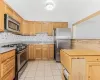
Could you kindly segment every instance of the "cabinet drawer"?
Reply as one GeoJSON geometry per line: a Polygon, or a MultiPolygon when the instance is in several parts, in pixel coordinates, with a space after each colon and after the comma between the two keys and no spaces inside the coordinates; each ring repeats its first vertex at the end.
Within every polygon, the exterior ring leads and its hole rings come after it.
{"type": "Polygon", "coordinates": [[[1,57],[1,62],[3,62],[7,59],[14,56],[15,54],[15,50],[13,50],[2,54],[1,57]]]}
{"type": "Polygon", "coordinates": [[[87,56],[86,59],[89,63],[90,62],[100,61],[100,56],[87,56]]]}
{"type": "Polygon", "coordinates": [[[48,47],[48,45],[42,45],[42,47],[48,47]]]}
{"type": "Polygon", "coordinates": [[[15,76],[15,68],[13,68],[8,74],[4,76],[1,80],[13,80],[15,76]]]}
{"type": "Polygon", "coordinates": [[[1,77],[2,77],[10,71],[15,65],[15,57],[12,57],[8,59],[2,63],[1,64],[1,77]]]}
{"type": "Polygon", "coordinates": [[[39,45],[35,45],[36,49],[38,46],[38,48],[42,48],[41,47],[40,43],[39,45]]]}
{"type": "Polygon", "coordinates": [[[53,44],[49,44],[49,47],[54,47],[54,45],[53,44]]]}

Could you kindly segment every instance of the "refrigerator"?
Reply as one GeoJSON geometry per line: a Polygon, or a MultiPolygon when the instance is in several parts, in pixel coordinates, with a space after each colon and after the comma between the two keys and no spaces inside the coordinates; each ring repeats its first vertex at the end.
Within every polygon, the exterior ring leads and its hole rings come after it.
{"type": "Polygon", "coordinates": [[[55,29],[54,30],[54,60],[55,58],[56,62],[60,62],[60,50],[63,49],[71,49],[71,40],[72,36],[70,35],[72,35],[71,30],[70,28],[57,28],[55,29]]]}

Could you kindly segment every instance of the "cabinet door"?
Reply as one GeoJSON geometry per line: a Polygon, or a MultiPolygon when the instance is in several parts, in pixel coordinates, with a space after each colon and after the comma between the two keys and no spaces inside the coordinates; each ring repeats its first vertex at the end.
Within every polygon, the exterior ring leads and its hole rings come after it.
{"type": "Polygon", "coordinates": [[[53,24],[54,28],[60,28],[61,26],[59,22],[54,22],[53,24]]]}
{"type": "Polygon", "coordinates": [[[29,22],[29,30],[30,28],[29,32],[30,30],[30,35],[35,35],[35,23],[33,22],[29,22]]]}
{"type": "Polygon", "coordinates": [[[61,22],[60,25],[61,23],[61,28],[67,28],[68,26],[68,22],[61,22]]]}
{"type": "Polygon", "coordinates": [[[86,68],[85,63],[86,65],[85,59],[72,59],[72,80],[76,80],[74,79],[79,80],[86,80],[85,73],[86,68]]]}
{"type": "Polygon", "coordinates": [[[29,59],[32,59],[30,60],[34,59],[34,45],[29,45],[28,50],[28,55],[29,59]]]}
{"type": "Polygon", "coordinates": [[[53,35],[53,23],[49,23],[48,26],[48,35],[51,36],[53,35]]]}
{"type": "Polygon", "coordinates": [[[35,56],[34,54],[35,58],[36,59],[42,59],[42,50],[41,45],[35,45],[35,51],[34,52],[35,56]]]}
{"type": "Polygon", "coordinates": [[[54,59],[54,45],[49,45],[49,59],[54,59]]]}
{"type": "Polygon", "coordinates": [[[29,26],[27,21],[23,21],[22,26],[22,34],[25,35],[29,35],[29,26]]]}
{"type": "Polygon", "coordinates": [[[10,72],[5,75],[1,80],[13,80],[15,77],[15,68],[13,68],[10,72]]]}
{"type": "Polygon", "coordinates": [[[42,22],[42,32],[44,32],[48,33],[48,31],[49,23],[47,22],[42,22]]]}
{"type": "Polygon", "coordinates": [[[41,22],[35,22],[35,34],[43,32],[41,30],[41,22]]]}
{"type": "Polygon", "coordinates": [[[48,46],[44,47],[42,47],[42,59],[48,59],[49,54],[47,53],[49,53],[48,46]]]}
{"type": "Polygon", "coordinates": [[[5,6],[3,1],[0,0],[0,32],[3,31],[4,31],[4,6],[5,6]]]}
{"type": "Polygon", "coordinates": [[[88,65],[88,79],[86,80],[100,80],[100,62],[92,62],[94,63],[90,62],[92,63],[88,65]]]}

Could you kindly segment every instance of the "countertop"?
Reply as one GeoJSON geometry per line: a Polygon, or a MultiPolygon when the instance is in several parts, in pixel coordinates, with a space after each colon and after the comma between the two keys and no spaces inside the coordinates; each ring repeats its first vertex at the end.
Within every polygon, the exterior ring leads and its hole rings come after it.
{"type": "Polygon", "coordinates": [[[4,48],[0,47],[0,54],[10,51],[15,49],[15,47],[9,48],[4,48]]]}
{"type": "Polygon", "coordinates": [[[100,57],[100,51],[95,50],[83,49],[63,49],[61,50],[70,56],[98,56],[99,55],[100,57]]]}

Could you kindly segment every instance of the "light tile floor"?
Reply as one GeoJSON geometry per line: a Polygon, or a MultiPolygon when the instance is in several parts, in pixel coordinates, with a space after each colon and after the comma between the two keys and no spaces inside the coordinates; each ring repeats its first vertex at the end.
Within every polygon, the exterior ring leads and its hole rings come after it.
{"type": "Polygon", "coordinates": [[[41,61],[30,61],[29,60],[28,65],[26,69],[23,73],[19,80],[62,80],[61,77],[61,71],[62,67],[60,63],[56,63],[56,61],[51,60],[53,61],[45,61],[39,60],[41,61]]]}

